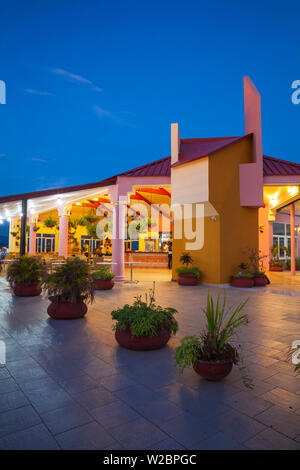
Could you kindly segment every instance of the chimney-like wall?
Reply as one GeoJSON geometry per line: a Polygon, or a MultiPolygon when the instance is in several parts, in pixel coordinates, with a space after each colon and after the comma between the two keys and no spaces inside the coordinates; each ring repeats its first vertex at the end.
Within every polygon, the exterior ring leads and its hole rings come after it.
{"type": "Polygon", "coordinates": [[[180,140],[178,123],[172,123],[171,126],[171,164],[173,164],[177,162],[179,158],[180,148],[180,140]]]}

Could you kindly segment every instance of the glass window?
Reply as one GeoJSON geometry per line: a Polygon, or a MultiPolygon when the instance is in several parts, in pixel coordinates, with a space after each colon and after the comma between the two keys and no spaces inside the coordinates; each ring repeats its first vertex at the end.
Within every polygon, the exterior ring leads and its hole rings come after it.
{"type": "Polygon", "coordinates": [[[286,235],[290,236],[290,224],[286,224],[286,235]]]}
{"type": "Polygon", "coordinates": [[[281,223],[273,223],[273,234],[276,235],[285,235],[285,224],[281,223]]]}

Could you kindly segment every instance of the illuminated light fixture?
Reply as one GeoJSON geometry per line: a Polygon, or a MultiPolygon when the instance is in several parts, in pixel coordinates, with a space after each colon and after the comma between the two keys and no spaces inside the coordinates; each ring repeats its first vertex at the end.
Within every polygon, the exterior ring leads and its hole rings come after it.
{"type": "Polygon", "coordinates": [[[77,202],[75,205],[77,206],[81,206],[81,203],[77,202]]]}
{"type": "Polygon", "coordinates": [[[95,201],[98,201],[98,198],[94,198],[91,200],[95,201]]]}
{"type": "Polygon", "coordinates": [[[6,208],[5,212],[5,216],[8,217],[10,216],[8,215],[10,215],[8,210],[6,208]]]}
{"type": "Polygon", "coordinates": [[[0,220],[0,224],[3,224],[3,220],[1,218],[0,220]]]}
{"type": "Polygon", "coordinates": [[[277,205],[278,201],[277,197],[273,197],[270,199],[270,203],[272,207],[273,206],[277,205]]]}
{"type": "Polygon", "coordinates": [[[62,203],[62,199],[61,198],[57,198],[57,205],[59,205],[59,207],[62,203]]]}
{"type": "Polygon", "coordinates": [[[289,186],[288,189],[288,193],[291,195],[289,196],[293,196],[296,195],[299,191],[298,187],[296,186],[289,186]]]}

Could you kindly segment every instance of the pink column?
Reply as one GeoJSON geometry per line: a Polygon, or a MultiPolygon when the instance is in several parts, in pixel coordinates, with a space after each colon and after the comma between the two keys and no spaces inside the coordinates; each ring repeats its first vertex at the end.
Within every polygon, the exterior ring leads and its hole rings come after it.
{"type": "Polygon", "coordinates": [[[295,267],[295,208],[294,204],[291,204],[290,209],[290,223],[291,243],[291,275],[295,277],[296,272],[295,267]]]}
{"type": "Polygon", "coordinates": [[[116,275],[115,278],[116,281],[125,281],[124,257],[124,253],[125,225],[125,221],[126,209],[127,197],[124,198],[118,198],[118,200],[113,203],[113,228],[112,251],[112,262],[117,264],[112,264],[112,272],[116,275]]]}
{"type": "Polygon", "coordinates": [[[64,256],[62,257],[67,258],[68,254],[68,235],[69,223],[70,209],[67,207],[62,207],[58,209],[59,219],[59,256],[64,256]]]}
{"type": "Polygon", "coordinates": [[[29,217],[29,224],[30,228],[29,235],[29,254],[31,255],[35,255],[36,253],[36,232],[33,230],[35,225],[36,225],[38,218],[38,216],[36,215],[29,217]]]}

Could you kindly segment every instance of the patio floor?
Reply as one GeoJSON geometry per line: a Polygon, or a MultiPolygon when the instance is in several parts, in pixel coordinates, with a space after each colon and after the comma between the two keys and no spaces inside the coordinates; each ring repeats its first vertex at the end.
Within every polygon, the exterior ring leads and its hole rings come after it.
{"type": "MultiPolygon", "coordinates": [[[[244,388],[237,368],[222,382],[216,383],[204,381],[191,369],[180,375],[175,367],[174,350],[181,337],[198,332],[204,324],[200,306],[204,306],[208,288],[204,286],[182,287],[170,282],[156,282],[156,298],[160,305],[177,307],[180,330],[164,349],[148,352],[128,351],[117,346],[111,328],[110,311],[126,302],[130,302],[136,294],[142,293],[152,285],[149,281],[136,284],[119,284],[111,291],[97,293],[95,303],[91,306],[85,319],[70,321],[51,321],[46,312],[48,301],[44,298],[14,298],[2,277],[0,283],[0,338],[6,343],[6,364],[0,367],[0,449],[262,449],[300,449],[300,378],[294,375],[293,366],[286,358],[286,351],[293,340],[300,339],[300,296],[300,286],[293,291],[279,294],[255,290],[227,289],[228,305],[250,297],[246,309],[251,323],[242,329],[239,336],[255,387],[251,392],[244,388]]],[[[210,287],[211,294],[216,295],[219,289],[210,287]]]]}

